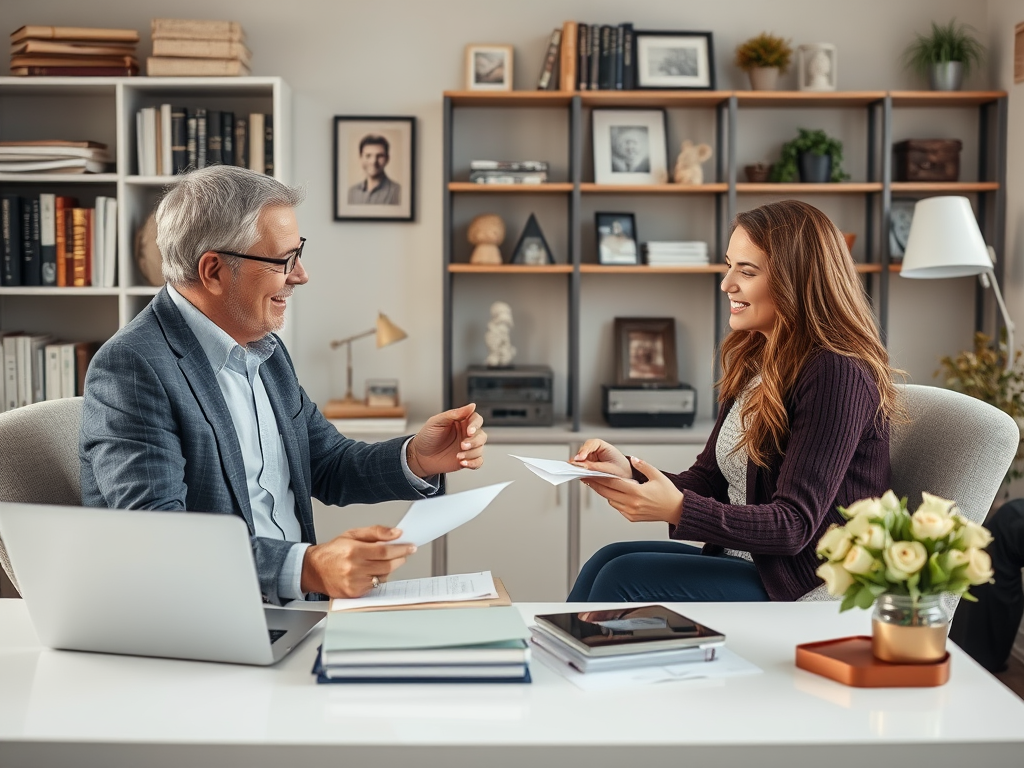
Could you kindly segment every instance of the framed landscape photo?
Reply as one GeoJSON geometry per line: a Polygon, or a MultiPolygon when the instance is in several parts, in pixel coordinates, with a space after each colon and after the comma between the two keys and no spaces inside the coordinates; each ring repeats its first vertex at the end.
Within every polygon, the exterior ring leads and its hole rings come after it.
{"type": "Polygon", "coordinates": [[[668,179],[666,131],[666,114],[664,110],[626,110],[594,109],[592,115],[594,167],[595,182],[601,184],[641,185],[665,183],[668,179]]]}
{"type": "Polygon", "coordinates": [[[468,44],[466,48],[466,90],[511,91],[513,86],[513,68],[514,56],[513,45],[468,44]]]}
{"type": "Polygon", "coordinates": [[[334,221],[413,221],[415,216],[414,198],[415,182],[415,117],[388,117],[334,116],[334,221]]]}
{"type": "Polygon", "coordinates": [[[636,88],[641,89],[715,89],[715,81],[712,33],[705,32],[635,31],[635,44],[636,88]]]}
{"type": "Polygon", "coordinates": [[[674,318],[617,318],[614,319],[616,386],[674,386],[679,384],[677,365],[674,318]]]}
{"type": "Polygon", "coordinates": [[[635,218],[633,213],[620,213],[596,212],[595,217],[596,236],[598,255],[598,263],[604,265],[640,265],[640,254],[636,232],[635,218]]]}

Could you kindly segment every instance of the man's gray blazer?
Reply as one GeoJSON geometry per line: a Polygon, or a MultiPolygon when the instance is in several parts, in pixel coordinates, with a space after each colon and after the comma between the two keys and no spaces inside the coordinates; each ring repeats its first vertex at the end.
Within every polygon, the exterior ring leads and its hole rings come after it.
{"type": "MultiPolygon", "coordinates": [[[[88,506],[133,509],[231,513],[243,518],[248,525],[262,592],[269,601],[279,604],[278,577],[291,543],[255,536],[242,456],[232,419],[206,354],[164,288],[138,316],[101,347],[90,365],[86,381],[80,449],[83,503],[88,506]]],[[[345,438],[324,418],[299,385],[291,359],[281,342],[260,370],[285,447],[303,540],[315,543],[311,496],[331,505],[423,498],[404,476],[400,453],[405,437],[370,445],[345,438]]]]}

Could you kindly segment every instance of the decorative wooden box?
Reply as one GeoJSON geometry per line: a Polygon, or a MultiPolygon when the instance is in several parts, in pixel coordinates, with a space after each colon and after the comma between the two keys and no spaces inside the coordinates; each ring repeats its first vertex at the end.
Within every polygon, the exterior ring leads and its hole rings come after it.
{"type": "Polygon", "coordinates": [[[897,181],[918,182],[951,182],[959,180],[959,163],[962,141],[954,139],[911,139],[895,143],[895,175],[897,181]]]}

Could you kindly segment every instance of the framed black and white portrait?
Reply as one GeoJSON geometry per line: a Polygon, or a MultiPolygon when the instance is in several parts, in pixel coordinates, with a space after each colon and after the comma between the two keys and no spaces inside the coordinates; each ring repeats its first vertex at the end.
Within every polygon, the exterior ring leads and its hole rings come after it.
{"type": "Polygon", "coordinates": [[[593,131],[594,175],[597,184],[630,184],[637,185],[665,183],[668,178],[667,167],[666,114],[664,110],[593,110],[593,131]]]}
{"type": "Polygon", "coordinates": [[[596,212],[595,222],[598,257],[598,263],[604,265],[640,265],[640,251],[638,245],[634,213],[625,213],[596,212]]]}
{"type": "Polygon", "coordinates": [[[415,216],[414,199],[415,165],[415,117],[377,117],[335,116],[334,121],[334,221],[413,221],[415,216]]]}
{"type": "Polygon", "coordinates": [[[715,86],[713,46],[711,32],[636,31],[635,39],[636,88],[641,89],[704,89],[713,90],[715,86]]]}
{"type": "Polygon", "coordinates": [[[511,91],[513,86],[513,46],[507,45],[470,44],[466,46],[466,90],[511,91]]]}

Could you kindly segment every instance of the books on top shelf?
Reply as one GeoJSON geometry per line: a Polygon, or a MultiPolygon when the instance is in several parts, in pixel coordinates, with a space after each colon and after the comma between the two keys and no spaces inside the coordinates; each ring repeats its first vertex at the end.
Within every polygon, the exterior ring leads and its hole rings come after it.
{"type": "Polygon", "coordinates": [[[138,74],[139,66],[135,55],[139,36],[136,30],[75,27],[23,26],[11,34],[11,74],[17,76],[128,76],[138,74]]]}
{"type": "Polygon", "coordinates": [[[136,112],[136,135],[137,165],[139,176],[171,175],[216,164],[231,164],[272,175],[274,171],[273,146],[273,116],[260,113],[238,114],[231,111],[188,107],[166,103],[158,106],[144,107],[136,112]]]}
{"type": "Polygon", "coordinates": [[[369,612],[332,611],[328,614],[321,651],[314,669],[320,682],[529,682],[529,630],[515,606],[496,606],[477,610],[455,608],[369,612]]]}
{"type": "Polygon", "coordinates": [[[552,31],[538,80],[538,90],[633,90],[636,84],[635,46],[633,24],[603,25],[566,21],[561,28],[552,31]]]}
{"type": "Polygon", "coordinates": [[[175,19],[152,19],[151,26],[153,45],[153,55],[147,58],[147,74],[151,76],[240,76],[250,74],[251,53],[244,43],[245,35],[239,22],[225,21],[175,19]]]}
{"type": "Polygon", "coordinates": [[[709,254],[707,242],[698,241],[653,241],[642,244],[641,250],[647,264],[653,266],[709,265],[709,254]]]}

